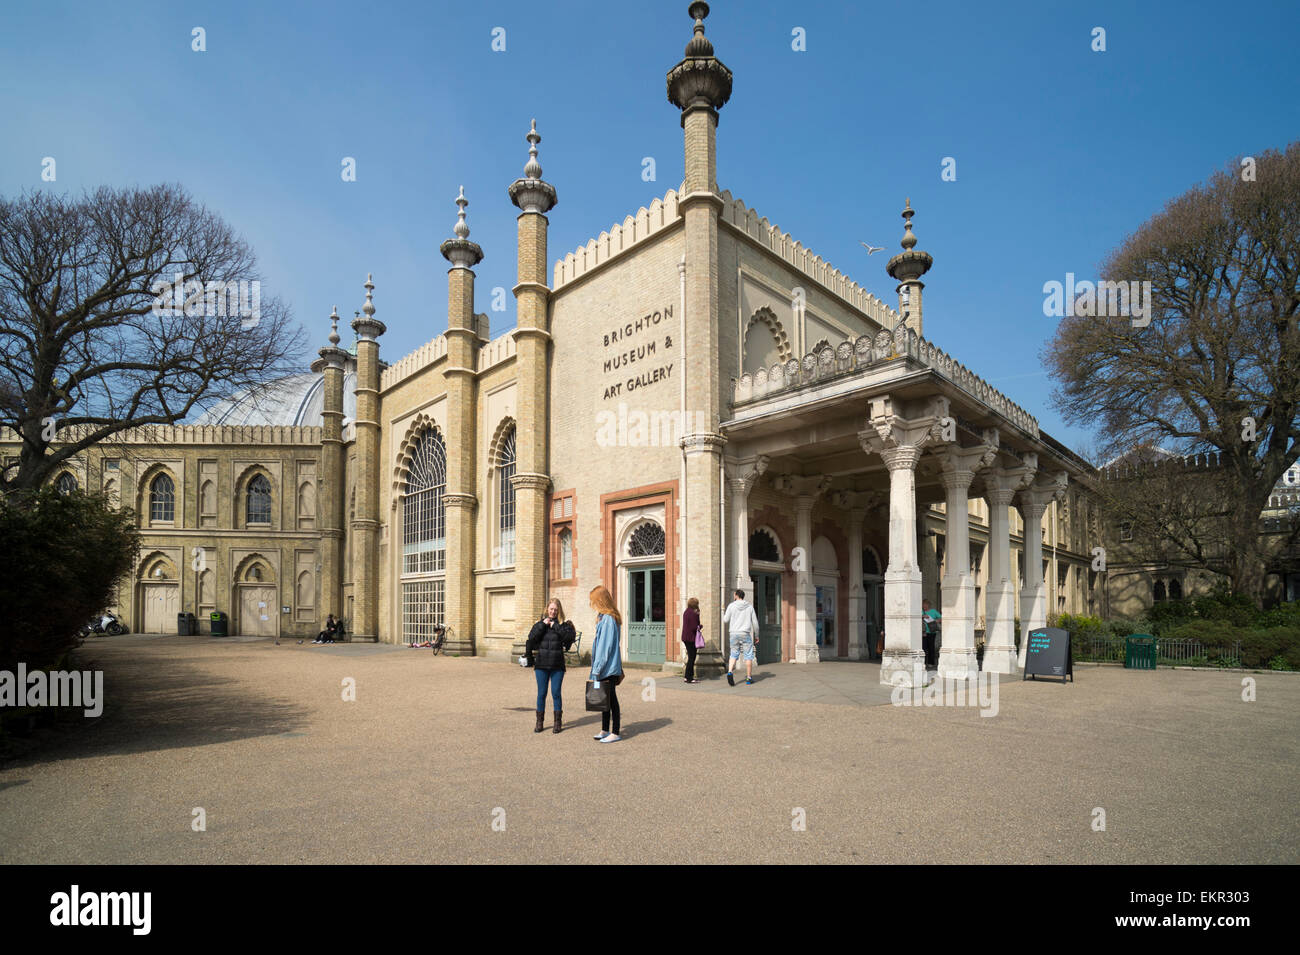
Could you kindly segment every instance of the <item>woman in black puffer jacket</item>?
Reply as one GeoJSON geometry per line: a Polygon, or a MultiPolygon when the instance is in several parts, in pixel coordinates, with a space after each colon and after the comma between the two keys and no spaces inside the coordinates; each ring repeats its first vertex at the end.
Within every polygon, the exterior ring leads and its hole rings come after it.
{"type": "Polygon", "coordinates": [[[576,633],[572,623],[566,621],[562,605],[558,599],[552,598],[548,604],[545,616],[532,627],[526,642],[527,665],[535,667],[537,686],[536,721],[534,732],[541,732],[544,727],[544,714],[547,690],[549,684],[554,714],[554,734],[562,731],[562,706],[561,693],[565,670],[564,653],[571,648],[576,638],[576,633]]]}

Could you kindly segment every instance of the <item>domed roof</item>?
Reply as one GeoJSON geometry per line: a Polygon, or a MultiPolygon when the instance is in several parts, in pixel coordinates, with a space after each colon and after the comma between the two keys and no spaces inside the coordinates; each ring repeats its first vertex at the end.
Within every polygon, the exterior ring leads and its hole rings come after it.
{"type": "MultiPolygon", "coordinates": [[[[318,427],[322,425],[324,374],[309,372],[279,379],[259,388],[243,391],[214,405],[190,423],[197,425],[227,426],[266,425],[318,427]]],[[[344,425],[353,420],[356,413],[356,373],[350,367],[344,374],[344,425]]]]}

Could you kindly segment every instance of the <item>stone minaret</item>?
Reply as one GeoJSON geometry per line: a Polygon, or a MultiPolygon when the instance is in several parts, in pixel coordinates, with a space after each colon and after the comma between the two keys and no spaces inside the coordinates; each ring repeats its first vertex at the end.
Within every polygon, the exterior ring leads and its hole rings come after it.
{"type": "Polygon", "coordinates": [[[338,315],[336,307],[330,316],[331,332],[328,338],[329,344],[319,350],[319,358],[310,366],[313,372],[324,372],[321,465],[318,475],[318,524],[321,540],[320,610],[322,617],[332,612],[337,617],[342,615],[342,582],[343,578],[342,547],[344,529],[345,465],[342,436],[342,424],[344,413],[344,382],[347,352],[339,347],[338,315]]]}
{"type": "Polygon", "coordinates": [[[380,436],[379,413],[379,338],[386,330],[386,325],[374,318],[375,308],[372,297],[374,287],[372,274],[368,274],[362,315],[355,318],[352,325],[357,337],[357,362],[355,438],[357,467],[355,515],[351,522],[354,545],[354,602],[351,640],[373,642],[378,640],[379,573],[378,542],[380,528],[378,487],[380,436]]]}
{"type": "Polygon", "coordinates": [[[701,616],[708,643],[697,661],[704,672],[716,671],[721,665],[719,634],[724,599],[723,546],[720,523],[722,435],[718,432],[725,375],[719,375],[718,218],[722,205],[716,182],[716,131],[719,109],[728,101],[732,88],[732,72],[714,56],[712,44],[705,36],[704,20],[710,11],[706,2],[693,2],[688,13],[695,20],[693,36],[686,46],[684,58],[667,73],[667,98],[681,110],[685,167],[684,191],[677,204],[685,221],[685,336],[680,373],[687,375],[686,401],[689,421],[707,421],[707,430],[686,433],[681,440],[686,453],[686,506],[681,523],[691,528],[686,545],[688,566],[700,583],[687,583],[699,595],[701,616]]]}
{"type": "MultiPolygon", "coordinates": [[[[541,615],[546,599],[546,585],[548,545],[547,494],[550,485],[548,436],[549,420],[549,288],[547,284],[547,212],[557,204],[556,189],[541,179],[542,168],[537,158],[539,137],[535,119],[526,138],[530,145],[523,178],[518,179],[507,189],[512,201],[522,211],[517,218],[517,325],[514,335],[517,347],[517,402],[516,439],[517,467],[514,483],[516,498],[515,606],[518,621],[527,621],[541,615]]],[[[517,627],[518,639],[513,651],[516,655],[523,652],[524,627],[517,627]]]]}
{"type": "Polygon", "coordinates": [[[445,620],[454,630],[447,647],[451,653],[473,654],[475,650],[475,593],[474,588],[475,548],[475,484],[477,433],[476,411],[478,340],[475,332],[473,267],[484,258],[480,247],[468,239],[470,232],[466,219],[467,200],[462,187],[456,201],[459,216],[454,228],[455,237],[441,243],[440,252],[450,262],[448,295],[447,362],[444,372],[447,398],[447,484],[444,499],[446,511],[446,561],[445,620]]]}
{"type": "Polygon", "coordinates": [[[894,256],[887,264],[887,273],[899,282],[897,289],[899,296],[899,313],[903,318],[903,324],[915,331],[918,335],[922,335],[922,292],[924,285],[919,278],[932,267],[933,259],[927,252],[914,250],[917,242],[912,232],[911,218],[915,215],[908,198],[902,216],[905,221],[905,234],[901,241],[903,252],[894,256]]]}

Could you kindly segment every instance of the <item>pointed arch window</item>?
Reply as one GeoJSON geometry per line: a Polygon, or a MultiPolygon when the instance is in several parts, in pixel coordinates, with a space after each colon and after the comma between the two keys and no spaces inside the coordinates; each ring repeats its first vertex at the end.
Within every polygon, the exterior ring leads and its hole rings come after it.
{"type": "Polygon", "coordinates": [[[403,496],[403,574],[435,573],[445,570],[446,526],[444,497],[446,489],[446,453],[443,438],[435,428],[426,428],[413,448],[403,496]]]}
{"type": "Polygon", "coordinates": [[[246,498],[246,524],[270,524],[272,507],[270,481],[264,474],[258,473],[248,482],[246,498]]]}
{"type": "Polygon", "coordinates": [[[168,474],[158,474],[150,484],[150,521],[155,522],[174,522],[175,496],[174,482],[168,474]]]}
{"type": "Polygon", "coordinates": [[[55,487],[58,493],[66,495],[78,490],[78,483],[74,475],[70,472],[64,471],[59,476],[55,483],[55,487]]]}
{"type": "Polygon", "coordinates": [[[500,443],[496,462],[498,499],[499,559],[496,566],[505,567],[515,565],[516,519],[516,501],[513,481],[516,471],[516,429],[512,425],[500,443]]]}

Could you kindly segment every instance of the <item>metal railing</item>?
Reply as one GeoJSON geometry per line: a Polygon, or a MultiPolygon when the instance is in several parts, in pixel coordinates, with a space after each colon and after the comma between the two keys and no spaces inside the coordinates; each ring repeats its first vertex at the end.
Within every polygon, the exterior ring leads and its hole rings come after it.
{"type": "Polygon", "coordinates": [[[1125,656],[1125,645],[1124,638],[1111,635],[1086,634],[1072,636],[1072,644],[1075,660],[1079,662],[1112,662],[1123,663],[1125,656]]]}
{"type": "MultiPolygon", "coordinates": [[[[1162,638],[1157,641],[1157,658],[1159,663],[1177,665],[1206,665],[1210,663],[1207,647],[1199,641],[1191,639],[1168,639],[1162,638]]],[[[1216,648],[1218,652],[1214,662],[1220,666],[1241,667],[1241,650],[1240,641],[1236,641],[1228,647],[1216,648]]]]}
{"type": "MultiPolygon", "coordinates": [[[[1202,642],[1189,638],[1157,638],[1157,660],[1160,665],[1212,665],[1232,667],[1242,667],[1240,640],[1223,648],[1207,648],[1202,642]],[[1210,655],[1210,649],[1217,649],[1217,654],[1212,660],[1210,655]]],[[[1106,634],[1084,634],[1071,636],[1075,662],[1110,662],[1123,663],[1125,659],[1125,637],[1106,634]]]]}

